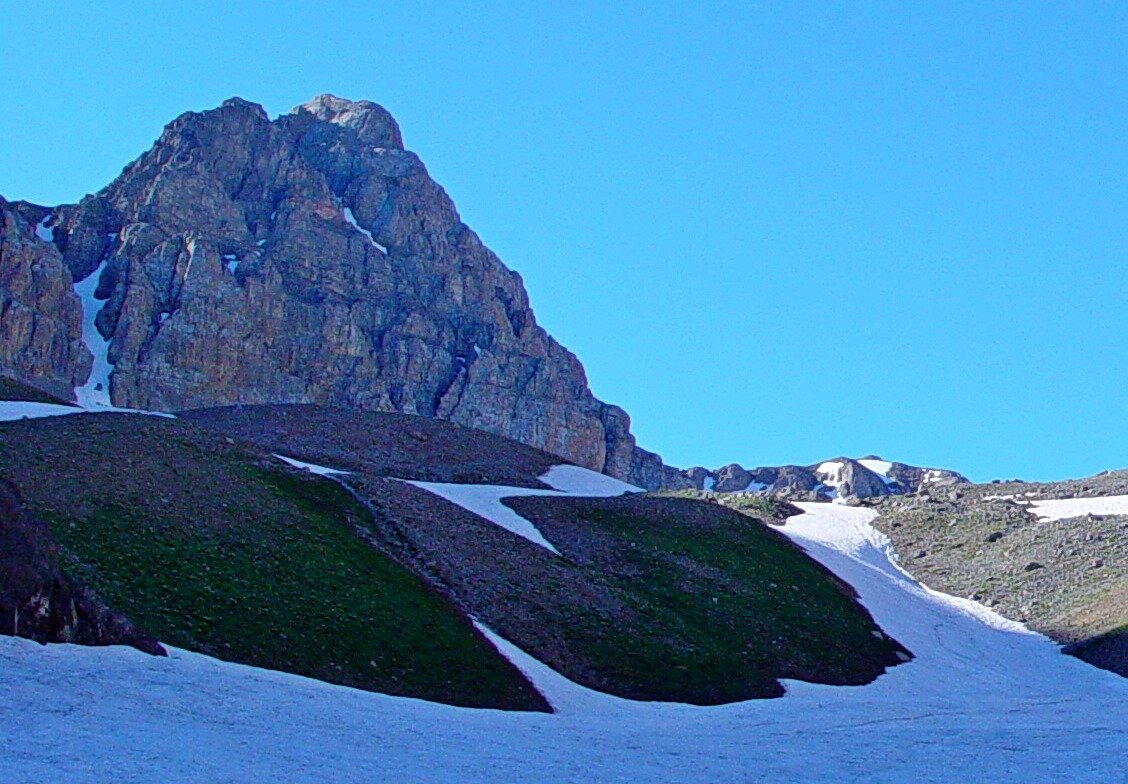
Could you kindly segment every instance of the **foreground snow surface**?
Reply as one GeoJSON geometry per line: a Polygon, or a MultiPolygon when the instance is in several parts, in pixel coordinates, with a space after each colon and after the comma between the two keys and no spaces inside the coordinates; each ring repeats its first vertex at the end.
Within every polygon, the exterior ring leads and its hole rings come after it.
{"type": "Polygon", "coordinates": [[[873,512],[838,505],[804,504],[805,513],[783,530],[855,587],[880,625],[918,655],[866,687],[831,687],[789,682],[786,698],[707,708],[627,701],[580,688],[485,629],[494,644],[529,675],[558,711],[551,715],[464,709],[358,691],[284,674],[235,665],[172,648],[169,659],[149,657],[127,648],[42,647],[20,639],[0,638],[0,781],[16,784],[39,782],[454,782],[979,782],[1124,782],[1128,732],[1128,681],[1060,654],[1052,643],[978,606],[922,588],[891,563],[888,541],[868,525],[873,512]]]}
{"type": "Polygon", "coordinates": [[[87,408],[57,404],[21,401],[0,401],[0,422],[68,415],[90,413],[126,413],[175,418],[172,414],[102,406],[87,408]]]}

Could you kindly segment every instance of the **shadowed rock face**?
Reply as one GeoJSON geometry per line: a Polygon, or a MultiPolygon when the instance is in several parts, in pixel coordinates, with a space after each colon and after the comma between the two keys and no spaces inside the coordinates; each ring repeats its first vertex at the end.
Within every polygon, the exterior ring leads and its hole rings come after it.
{"type": "Polygon", "coordinates": [[[35,236],[35,225],[46,216],[47,211],[22,204],[10,204],[0,197],[0,371],[38,386],[67,399],[73,399],[73,388],[85,380],[91,369],[91,355],[82,342],[82,308],[60,255],[54,245],[35,236]]]}
{"type": "Polygon", "coordinates": [[[127,619],[104,605],[92,592],[63,575],[58,566],[55,545],[45,525],[27,513],[15,488],[5,480],[0,480],[0,634],[18,636],[44,643],[73,643],[91,645],[125,644],[155,655],[166,655],[162,647],[154,640],[144,635],[127,619]]]}
{"type": "MultiPolygon", "coordinates": [[[[375,104],[321,96],[272,122],[258,105],[234,98],[212,111],[184,114],[168,125],[154,146],[105,189],[79,203],[43,212],[52,216],[54,242],[76,282],[99,271],[97,328],[110,343],[111,401],[120,406],[170,410],[240,403],[318,403],[432,416],[497,433],[649,488],[682,479],[656,456],[636,447],[626,412],[593,398],[580,362],[538,326],[519,275],[505,267],[466,225],[415,154],[406,150],[392,115],[375,104]]],[[[82,377],[86,367],[72,360],[68,366],[82,377]]],[[[46,256],[55,248],[33,237],[46,256]]]]}

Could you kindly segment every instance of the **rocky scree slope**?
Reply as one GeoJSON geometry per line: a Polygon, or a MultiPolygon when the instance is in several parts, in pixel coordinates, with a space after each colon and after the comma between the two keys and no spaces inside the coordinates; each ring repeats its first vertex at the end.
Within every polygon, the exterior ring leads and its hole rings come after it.
{"type": "Polygon", "coordinates": [[[1064,644],[1066,652],[1128,677],[1128,521],[1128,514],[1089,514],[1055,521],[1041,514],[1035,505],[1038,500],[1128,495],[1128,471],[1118,471],[1083,479],[1050,483],[1013,482],[937,488],[913,497],[871,499],[879,515],[874,525],[891,538],[907,571],[938,590],[971,598],[1064,644]]]}
{"type": "Polygon", "coordinates": [[[451,200],[412,152],[405,150],[397,123],[381,106],[323,95],[272,122],[260,106],[234,98],[214,110],[184,114],[166,127],[157,142],[105,189],[74,204],[52,208],[0,201],[3,217],[0,251],[0,371],[63,394],[90,378],[91,356],[83,343],[81,306],[72,285],[97,281],[87,307],[97,309],[97,337],[85,342],[101,359],[103,396],[116,406],[165,411],[238,403],[318,403],[437,417],[506,436],[640,486],[655,487],[682,482],[679,474],[636,445],[624,410],[593,398],[580,362],[538,326],[519,275],[507,268],[461,220],[451,200]]]}
{"type": "MultiPolygon", "coordinates": [[[[175,419],[120,413],[75,414],[0,424],[0,474],[15,483],[65,551],[64,568],[80,576],[162,642],[224,658],[380,691],[466,705],[545,710],[546,704],[470,624],[473,617],[569,678],[594,689],[638,699],[710,704],[781,695],[780,677],[848,684],[866,683],[912,655],[879,629],[850,588],[760,519],[711,504],[670,497],[575,498],[550,490],[543,479],[560,459],[488,433],[417,416],[305,405],[243,406],[188,412],[175,419]],[[535,491],[543,495],[502,501],[534,522],[557,548],[547,549],[407,479],[504,483],[502,498],[535,491]],[[330,480],[288,467],[276,454],[349,472],[330,480]]],[[[481,484],[443,484],[462,493],[481,484]]]]}

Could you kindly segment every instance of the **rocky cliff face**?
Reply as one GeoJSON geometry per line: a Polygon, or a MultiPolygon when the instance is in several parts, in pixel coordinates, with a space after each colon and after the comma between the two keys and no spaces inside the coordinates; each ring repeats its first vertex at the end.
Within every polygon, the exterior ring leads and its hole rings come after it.
{"type": "MultiPolygon", "coordinates": [[[[11,368],[20,354],[29,374],[50,372],[59,383],[82,384],[88,370],[68,275],[92,288],[101,340],[89,341],[101,370],[108,400],[119,406],[171,410],[237,403],[319,403],[439,417],[513,438],[646,487],[686,483],[681,475],[635,444],[626,412],[593,398],[580,362],[538,326],[519,275],[505,267],[466,225],[415,154],[404,149],[399,129],[387,111],[374,104],[322,96],[273,121],[256,105],[234,98],[215,110],[182,115],[166,127],[156,144],[104,190],[73,205],[42,211],[40,238],[5,223],[4,240],[45,261],[47,282],[19,288],[58,299],[30,308],[62,323],[35,353],[17,346],[0,355],[0,367],[11,368]]],[[[23,271],[34,265],[6,255],[3,268],[23,271]]]]}
{"type": "Polygon", "coordinates": [[[82,342],[82,307],[72,287],[71,278],[56,247],[50,242],[51,232],[37,227],[47,211],[22,204],[11,204],[0,197],[0,373],[10,375],[66,398],[73,398],[73,387],[84,382],[91,370],[91,355],[82,342]]]}

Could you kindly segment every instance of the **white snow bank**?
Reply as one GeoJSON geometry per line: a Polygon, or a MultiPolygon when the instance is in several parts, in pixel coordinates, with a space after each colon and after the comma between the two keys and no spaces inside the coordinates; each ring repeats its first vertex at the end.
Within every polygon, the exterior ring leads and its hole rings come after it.
{"type": "Polygon", "coordinates": [[[558,555],[559,551],[544,537],[534,524],[502,503],[502,498],[522,496],[557,496],[565,494],[555,491],[503,486],[438,483],[413,480],[405,480],[410,484],[435,494],[481,517],[558,555]]]}
{"type": "Polygon", "coordinates": [[[502,503],[502,499],[510,497],[533,496],[611,497],[630,492],[640,492],[639,488],[621,481],[587,469],[569,465],[556,465],[537,478],[555,490],[546,490],[507,486],[455,484],[405,480],[409,483],[433,493],[475,514],[556,554],[560,554],[554,545],[545,538],[533,523],[502,503]]]}
{"type": "Polygon", "coordinates": [[[54,227],[51,225],[55,217],[53,213],[43,218],[35,227],[34,231],[36,236],[41,240],[53,243],[54,239],[54,227]]]}
{"type": "Polygon", "coordinates": [[[938,469],[926,469],[921,479],[921,484],[932,483],[944,480],[945,478],[945,472],[938,469]]]}
{"type": "Polygon", "coordinates": [[[272,452],[273,456],[293,467],[305,470],[317,475],[324,476],[346,475],[350,472],[309,463],[272,452]]]}
{"type": "Polygon", "coordinates": [[[587,497],[612,497],[627,493],[642,492],[642,489],[620,480],[588,469],[572,465],[556,465],[537,478],[542,482],[565,494],[587,497]]]}
{"type": "MultiPolygon", "coordinates": [[[[445,784],[473,781],[560,782],[564,784],[816,781],[837,784],[860,781],[876,784],[963,784],[970,780],[1017,784],[1059,780],[1066,771],[1071,784],[1104,784],[1123,780],[1122,750],[1128,743],[1127,688],[1123,680],[1059,655],[1044,659],[1036,690],[1015,691],[1015,679],[966,678],[980,668],[973,649],[954,659],[955,683],[931,683],[926,656],[896,669],[870,686],[841,688],[789,682],[787,698],[705,708],[673,704],[631,702],[579,687],[484,628],[491,641],[536,683],[558,712],[552,715],[459,708],[359,691],[285,674],[228,663],[169,647],[169,658],[150,657],[125,647],[42,646],[22,639],[0,637],[0,781],[25,784],[41,781],[204,784],[217,781],[298,783],[392,781],[445,784]]],[[[1006,639],[1007,631],[978,629],[969,618],[972,640],[1006,639]]],[[[1019,660],[1011,663],[1025,673],[1031,669],[1019,660]]]]}
{"type": "Polygon", "coordinates": [[[87,412],[80,407],[35,402],[15,401],[0,401],[0,421],[6,421],[83,413],[87,412]]]}
{"type": "Polygon", "coordinates": [[[861,465],[879,476],[886,486],[896,485],[897,481],[889,476],[889,472],[892,470],[893,462],[877,459],[862,459],[857,461],[861,465]]]}
{"type": "Polygon", "coordinates": [[[1037,514],[1041,520],[1052,521],[1084,516],[1089,514],[1102,515],[1128,515],[1128,495],[1085,498],[1057,499],[1036,500],[1029,502],[1029,508],[1037,514]]]}
{"type": "Polygon", "coordinates": [[[85,408],[110,407],[110,375],[113,368],[108,359],[109,340],[104,339],[95,326],[96,317],[103,304],[102,300],[97,300],[94,295],[99,281],[108,262],[104,261],[93,273],[74,285],[74,289],[81,301],[83,312],[83,341],[94,357],[92,370],[86,383],[75,388],[75,394],[80,406],[85,408]]]}
{"type": "Polygon", "coordinates": [[[888,480],[889,480],[889,472],[892,468],[892,462],[878,459],[860,459],[857,462],[869,470],[888,480]]]}
{"type": "Polygon", "coordinates": [[[845,464],[840,461],[826,461],[818,466],[815,471],[820,480],[820,484],[815,488],[815,492],[823,492],[834,501],[840,501],[840,488],[845,480],[845,464]]]}
{"type": "Polygon", "coordinates": [[[370,231],[360,226],[356,220],[351,208],[343,207],[342,209],[344,220],[367,238],[369,243],[387,255],[387,248],[376,241],[370,231]]]}
{"type": "Polygon", "coordinates": [[[123,413],[176,418],[172,414],[111,407],[107,406],[88,409],[80,407],[45,403],[21,401],[0,401],[0,421],[9,421],[65,415],[91,413],[123,413]]]}
{"type": "Polygon", "coordinates": [[[890,540],[870,525],[876,513],[870,509],[813,503],[796,503],[806,514],[791,518],[781,530],[858,591],[861,603],[869,610],[879,625],[916,655],[915,661],[895,668],[869,688],[876,692],[895,693],[905,696],[930,694],[941,697],[981,698],[989,694],[1025,695],[1060,693],[1067,684],[1088,684],[1085,688],[1116,683],[1128,695],[1128,682],[1061,654],[1056,643],[972,601],[936,592],[918,583],[897,565],[890,540]]]}

